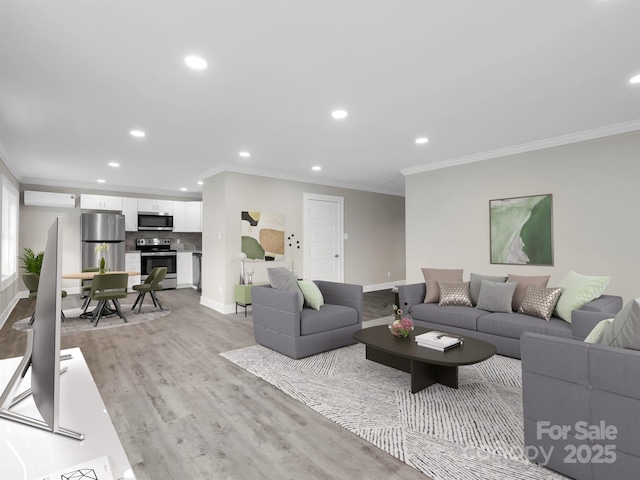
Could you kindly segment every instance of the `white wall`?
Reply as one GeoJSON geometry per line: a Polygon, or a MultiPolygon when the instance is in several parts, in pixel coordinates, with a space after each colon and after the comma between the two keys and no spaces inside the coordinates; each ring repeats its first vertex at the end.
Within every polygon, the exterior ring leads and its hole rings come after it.
{"type": "MultiPolygon", "coordinates": [[[[240,211],[260,211],[281,213],[285,214],[286,234],[294,233],[303,243],[303,193],[312,193],[344,197],[344,232],[348,234],[348,239],[344,241],[345,282],[371,286],[403,281],[405,273],[404,198],[395,196],[229,172],[224,172],[205,180],[203,190],[203,303],[221,311],[228,310],[233,301],[233,285],[238,282],[241,229],[240,211]]],[[[289,251],[284,262],[253,262],[245,264],[255,269],[254,283],[268,282],[266,268],[272,266],[290,266],[289,251]]],[[[296,253],[296,263],[302,272],[303,253],[303,248],[296,253]]]]}
{"type": "Polygon", "coordinates": [[[487,274],[552,275],[548,286],[553,286],[570,270],[587,275],[610,275],[612,279],[605,293],[620,295],[627,301],[640,296],[640,132],[636,131],[542,150],[411,175],[406,177],[406,193],[407,283],[422,282],[421,267],[464,268],[465,280],[471,272],[487,274]],[[553,193],[553,219],[554,267],[490,265],[489,257],[489,199],[553,193]]]}

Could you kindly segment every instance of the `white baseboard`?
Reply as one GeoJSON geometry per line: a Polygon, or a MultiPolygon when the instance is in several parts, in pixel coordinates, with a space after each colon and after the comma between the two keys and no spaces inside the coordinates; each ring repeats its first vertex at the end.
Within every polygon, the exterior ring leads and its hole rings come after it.
{"type": "Polygon", "coordinates": [[[8,305],[4,310],[0,316],[0,328],[2,328],[4,324],[10,315],[20,299],[28,297],[28,291],[24,292],[18,292],[8,305]]]}
{"type": "Polygon", "coordinates": [[[224,304],[214,300],[208,298],[201,295],[200,300],[200,304],[204,306],[212,309],[220,313],[224,314],[228,314],[235,313],[236,306],[235,303],[228,304],[224,304]]]}
{"type": "Polygon", "coordinates": [[[386,283],[378,284],[363,286],[363,292],[369,292],[382,290],[389,289],[393,288],[394,286],[406,284],[406,280],[401,280],[399,281],[390,282],[386,283]]]}

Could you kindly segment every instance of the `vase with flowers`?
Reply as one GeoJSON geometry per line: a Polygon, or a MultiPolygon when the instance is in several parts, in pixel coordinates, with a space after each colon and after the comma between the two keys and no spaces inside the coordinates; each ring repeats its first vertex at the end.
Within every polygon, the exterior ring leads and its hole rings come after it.
{"type": "Polygon", "coordinates": [[[408,317],[395,320],[388,328],[393,335],[397,337],[404,338],[408,337],[414,328],[412,320],[408,317]]]}
{"type": "Polygon", "coordinates": [[[96,255],[100,254],[99,267],[99,273],[105,273],[106,269],[106,261],[103,253],[109,250],[109,244],[105,242],[104,242],[94,247],[94,252],[96,255]]]}

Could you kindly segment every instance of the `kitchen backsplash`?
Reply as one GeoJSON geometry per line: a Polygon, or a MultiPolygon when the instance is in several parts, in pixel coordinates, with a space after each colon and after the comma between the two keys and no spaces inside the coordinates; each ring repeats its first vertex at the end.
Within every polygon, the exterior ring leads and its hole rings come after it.
{"type": "Polygon", "coordinates": [[[171,248],[177,250],[202,251],[202,233],[196,232],[149,232],[141,231],[139,232],[126,232],[125,241],[125,250],[130,251],[136,249],[136,239],[141,238],[171,238],[171,248]]]}

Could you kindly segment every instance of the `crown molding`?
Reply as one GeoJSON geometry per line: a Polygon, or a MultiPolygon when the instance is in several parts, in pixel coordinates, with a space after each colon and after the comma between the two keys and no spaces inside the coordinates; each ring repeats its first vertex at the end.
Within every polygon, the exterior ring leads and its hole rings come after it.
{"type": "Polygon", "coordinates": [[[399,171],[405,176],[465,164],[496,158],[538,150],[609,136],[637,130],[640,130],[640,120],[632,120],[634,121],[625,122],[580,132],[532,142],[474,154],[407,168],[399,171]]]}
{"type": "Polygon", "coordinates": [[[204,179],[225,172],[237,173],[242,174],[258,176],[282,180],[334,187],[347,189],[395,196],[404,197],[404,193],[389,190],[373,188],[365,185],[328,180],[324,180],[313,177],[297,176],[269,170],[250,167],[223,164],[201,174],[200,177],[204,179]]]}

